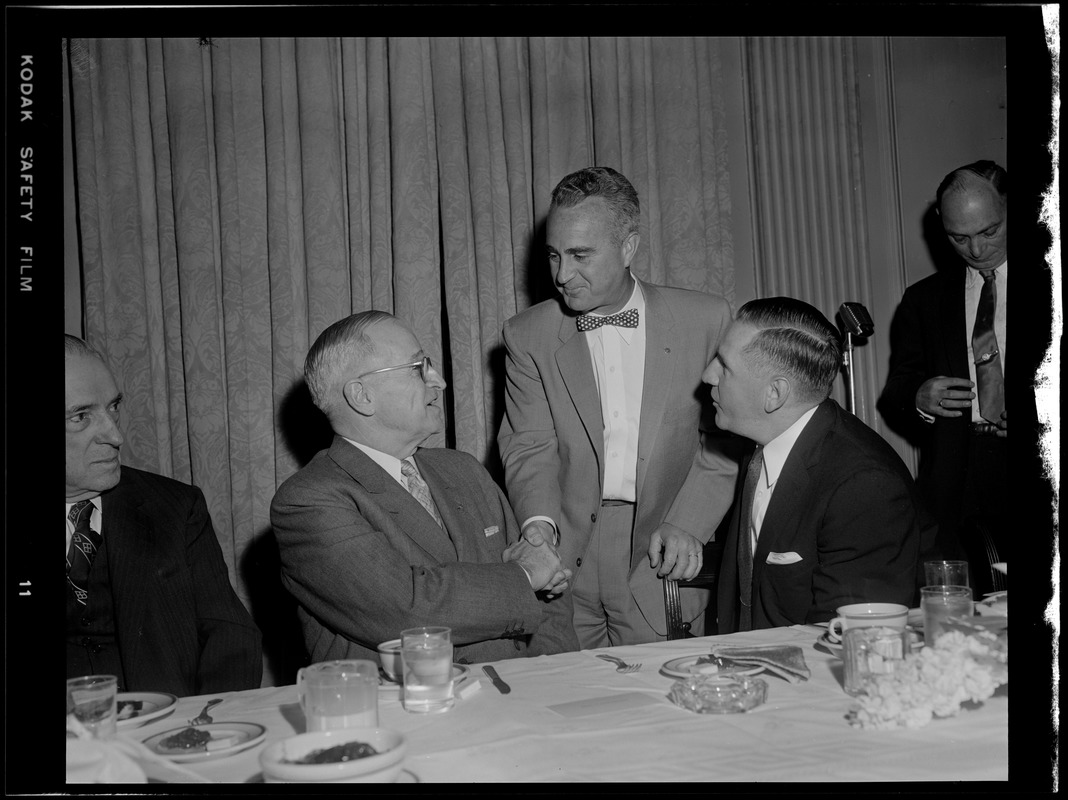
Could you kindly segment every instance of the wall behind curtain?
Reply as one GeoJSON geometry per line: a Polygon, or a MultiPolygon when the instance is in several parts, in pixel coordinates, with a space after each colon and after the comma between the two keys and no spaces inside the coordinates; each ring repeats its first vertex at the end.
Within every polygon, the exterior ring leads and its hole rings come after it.
{"type": "Polygon", "coordinates": [[[633,270],[645,279],[734,297],[728,170],[719,43],[713,39],[124,39],[70,40],[68,50],[85,337],[106,355],[125,393],[123,461],[203,488],[234,584],[264,631],[268,682],[290,681],[300,646],[284,636],[283,623],[292,621],[280,584],[269,520],[269,503],[277,486],[330,440],[325,421],[311,405],[301,379],[302,360],[315,337],[334,320],[371,307],[405,318],[448,379],[448,431],[432,444],[456,446],[497,470],[494,438],[503,409],[501,327],[514,313],[553,294],[539,245],[551,188],[568,172],[593,164],[611,165],[631,178],[643,203],[642,244],[633,270]]]}

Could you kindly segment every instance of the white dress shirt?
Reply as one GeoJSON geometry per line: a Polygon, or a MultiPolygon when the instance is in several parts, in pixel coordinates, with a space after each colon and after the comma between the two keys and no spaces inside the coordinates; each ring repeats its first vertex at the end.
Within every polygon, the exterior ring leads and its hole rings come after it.
{"type": "Polygon", "coordinates": [[[585,332],[602,411],[605,470],[602,499],[634,502],[636,498],[637,455],[644,377],[646,338],[644,295],[635,280],[631,297],[618,314],[635,308],[639,315],[638,328],[626,328],[607,325],[585,332]]]}
{"type": "MultiPolygon", "coordinates": [[[[401,460],[390,454],[383,452],[342,436],[348,442],[362,451],[400,484],[408,492],[408,483],[401,471],[401,460]]],[[[416,472],[421,475],[416,465],[416,472]]],[[[414,466],[414,457],[412,461],[414,466]]]]}
{"type": "Polygon", "coordinates": [[[804,413],[788,429],[764,446],[763,451],[763,468],[755,491],[750,529],[753,553],[755,553],[762,523],[776,484],[787,459],[801,433],[816,412],[818,405],[804,413]]]}
{"type": "MultiPolygon", "coordinates": [[[[90,526],[92,530],[102,536],[102,498],[98,495],[89,501],[95,506],[90,518],[90,526]]],[[[66,502],[66,530],[65,557],[69,550],[75,527],[69,518],[70,512],[74,503],[66,502]]]]}
{"type": "MultiPolygon", "coordinates": [[[[602,412],[605,471],[602,499],[635,502],[638,441],[643,390],[646,341],[646,304],[639,283],[635,281],[630,298],[617,314],[632,309],[639,311],[638,328],[624,328],[608,325],[578,334],[586,337],[602,412]]],[[[547,516],[535,515],[522,522],[522,528],[535,521],[547,521],[554,529],[554,546],[560,540],[556,522],[547,516]]],[[[600,313],[590,316],[608,316],[600,313]]]]}

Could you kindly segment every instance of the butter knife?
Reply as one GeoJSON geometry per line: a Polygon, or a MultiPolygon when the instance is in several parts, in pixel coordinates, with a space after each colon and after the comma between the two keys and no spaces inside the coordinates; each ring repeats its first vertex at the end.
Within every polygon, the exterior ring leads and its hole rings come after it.
{"type": "Polygon", "coordinates": [[[503,694],[508,694],[511,690],[510,686],[502,680],[494,668],[490,666],[483,666],[483,671],[491,680],[494,686],[503,694]]]}

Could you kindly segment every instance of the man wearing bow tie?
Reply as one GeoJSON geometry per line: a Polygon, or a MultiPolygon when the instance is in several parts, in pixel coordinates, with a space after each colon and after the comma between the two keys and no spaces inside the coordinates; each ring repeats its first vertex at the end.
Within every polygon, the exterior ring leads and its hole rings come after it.
{"type": "MultiPolygon", "coordinates": [[[[505,415],[498,438],[509,497],[527,539],[554,542],[574,576],[572,596],[576,631],[584,648],[655,641],[667,635],[661,578],[689,579],[702,567],[702,550],[731,504],[737,464],[722,451],[699,392],[701,373],[714,355],[731,315],[725,300],[698,292],[654,285],[634,279],[629,268],[640,243],[638,195],[626,178],[610,168],[592,167],[567,175],[554,190],[547,221],[546,246],[554,283],[562,297],[535,305],[506,322],[503,333],[507,350],[505,415]]],[[[706,590],[683,592],[684,612],[694,635],[702,635],[706,590]]]]}
{"type": "Polygon", "coordinates": [[[920,443],[922,455],[918,483],[939,524],[938,547],[944,557],[969,557],[973,587],[982,592],[1003,587],[989,563],[1007,560],[1007,534],[1010,529],[1003,488],[1008,482],[1006,467],[1007,410],[1005,406],[1007,267],[1007,172],[992,161],[979,161],[950,172],[938,187],[935,206],[948,240],[960,260],[961,267],[943,270],[907,288],[891,329],[892,352],[889,378],[880,400],[880,410],[894,426],[920,443]]]}

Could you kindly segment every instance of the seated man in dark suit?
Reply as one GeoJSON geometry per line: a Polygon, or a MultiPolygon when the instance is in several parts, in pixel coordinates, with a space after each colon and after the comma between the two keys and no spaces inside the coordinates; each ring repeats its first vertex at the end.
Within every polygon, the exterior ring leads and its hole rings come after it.
{"type": "Polygon", "coordinates": [[[879,435],[828,397],[842,362],[837,330],[811,305],[789,298],[768,298],[749,302],[741,308],[702,379],[711,385],[717,426],[757,442],[753,455],[744,459],[719,576],[719,633],[828,621],[840,605],[858,602],[915,603],[923,519],[912,477],[896,453],[879,435]]]}
{"type": "Polygon", "coordinates": [[[260,687],[262,660],[260,633],[233,589],[201,490],[176,481],[120,465],[119,449],[124,440],[118,424],[122,395],[102,356],[79,338],[65,335],[65,353],[67,600],[67,675],[115,674],[121,691],[157,691],[183,696],[260,687]]]}
{"type": "Polygon", "coordinates": [[[326,328],[313,345],[305,361],[305,378],[316,405],[326,414],[336,434],[333,442],[279,488],[272,502],[271,517],[280,552],[283,585],[294,595],[311,661],[345,658],[377,658],[376,644],[399,636],[401,629],[427,625],[450,626],[457,661],[469,663],[578,649],[569,594],[548,599],[548,592],[562,593],[571,577],[547,542],[536,546],[520,540],[518,526],[504,494],[477,460],[461,451],[419,446],[444,427],[443,390],[446,384],[407,325],[389,313],[370,311],[350,316],[326,328]]]}

